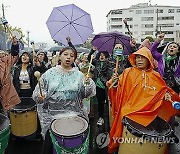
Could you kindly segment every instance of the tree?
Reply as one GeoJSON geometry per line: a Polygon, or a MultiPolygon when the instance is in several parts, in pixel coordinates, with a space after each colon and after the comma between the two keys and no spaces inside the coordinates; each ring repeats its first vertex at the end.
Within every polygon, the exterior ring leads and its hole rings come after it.
{"type": "Polygon", "coordinates": [[[154,40],[151,36],[148,36],[144,39],[149,39],[149,40],[151,43],[155,41],[154,40]]]}

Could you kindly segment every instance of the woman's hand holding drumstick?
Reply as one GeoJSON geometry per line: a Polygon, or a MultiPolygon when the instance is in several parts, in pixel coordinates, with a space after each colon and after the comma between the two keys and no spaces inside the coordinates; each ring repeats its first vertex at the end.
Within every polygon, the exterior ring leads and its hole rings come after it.
{"type": "Polygon", "coordinates": [[[112,79],[113,83],[110,85],[109,89],[113,87],[118,81],[119,77],[118,76],[118,67],[120,56],[123,54],[121,50],[117,50],[116,53],[116,62],[115,73],[113,75],[112,79]]]}
{"type": "Polygon", "coordinates": [[[84,81],[84,84],[87,85],[90,83],[89,78],[89,74],[91,69],[92,61],[94,57],[92,54],[91,57],[89,65],[87,74],[84,81]]]}
{"type": "Polygon", "coordinates": [[[45,96],[43,95],[41,86],[40,81],[40,76],[41,76],[39,71],[35,71],[34,75],[37,79],[40,91],[40,96],[38,98],[40,102],[43,102],[45,98],[45,96]]]}

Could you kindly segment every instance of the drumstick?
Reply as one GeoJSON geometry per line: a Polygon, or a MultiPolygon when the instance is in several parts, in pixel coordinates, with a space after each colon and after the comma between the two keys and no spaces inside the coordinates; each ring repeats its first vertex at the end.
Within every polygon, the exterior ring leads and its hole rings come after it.
{"type": "Polygon", "coordinates": [[[89,77],[89,75],[92,63],[93,57],[93,55],[91,55],[90,63],[89,64],[88,71],[86,77],[89,77]]]}
{"type": "Polygon", "coordinates": [[[126,27],[131,38],[133,38],[132,35],[132,34],[129,29],[129,25],[127,24],[127,20],[126,17],[123,21],[126,27]]]}
{"type": "MultiPolygon", "coordinates": [[[[122,54],[122,50],[117,50],[116,52],[117,58],[116,56],[116,61],[115,74],[118,74],[118,66],[120,57],[123,53],[122,54]]],[[[110,86],[109,89],[113,87],[114,85],[118,80],[117,78],[110,86]]]]}
{"type": "Polygon", "coordinates": [[[35,71],[34,76],[37,78],[40,91],[40,95],[43,96],[40,82],[40,76],[41,76],[39,71],[35,71]]]}

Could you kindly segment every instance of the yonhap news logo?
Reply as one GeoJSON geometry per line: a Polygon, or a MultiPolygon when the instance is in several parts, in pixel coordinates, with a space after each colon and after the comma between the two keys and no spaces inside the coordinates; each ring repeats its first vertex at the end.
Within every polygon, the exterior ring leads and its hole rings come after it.
{"type": "MultiPolygon", "coordinates": [[[[162,144],[175,143],[175,137],[161,137],[163,138],[157,137],[151,137],[147,138],[144,136],[140,137],[112,137],[112,142],[120,144],[124,143],[129,144],[143,144],[147,143],[158,144],[162,144]]],[[[100,133],[96,138],[96,142],[99,148],[101,149],[105,147],[110,143],[110,139],[109,134],[108,132],[103,132],[105,133],[100,133]]]]}
{"type": "Polygon", "coordinates": [[[109,133],[107,132],[103,132],[105,133],[100,133],[96,138],[96,142],[99,148],[101,149],[107,146],[108,146],[109,142],[110,142],[109,133]]]}

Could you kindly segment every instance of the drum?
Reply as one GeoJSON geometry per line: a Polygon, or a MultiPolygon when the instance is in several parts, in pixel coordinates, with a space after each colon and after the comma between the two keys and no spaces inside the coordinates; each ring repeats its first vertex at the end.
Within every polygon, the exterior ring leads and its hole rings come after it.
{"type": "Polygon", "coordinates": [[[171,140],[171,136],[173,132],[172,128],[171,127],[167,122],[162,119],[158,117],[154,118],[156,119],[146,127],[143,126],[133,121],[126,117],[123,120],[124,126],[122,135],[122,139],[120,145],[118,154],[164,154],[165,151],[167,146],[167,143],[172,141],[173,143],[173,140],[171,140]]]}
{"type": "Polygon", "coordinates": [[[20,137],[23,137],[31,135],[37,130],[37,113],[36,102],[31,98],[26,97],[22,97],[21,99],[21,103],[15,106],[10,112],[10,113],[11,131],[13,135],[20,137]]]}
{"type": "Polygon", "coordinates": [[[54,154],[59,153],[72,153],[85,154],[88,152],[89,142],[89,133],[88,122],[83,118],[79,116],[75,116],[71,117],[64,117],[54,120],[51,124],[51,129],[50,129],[52,133],[51,136],[52,141],[54,145],[54,154]],[[58,146],[54,144],[56,144],[57,142],[58,146]]]}
{"type": "Polygon", "coordinates": [[[8,118],[9,117],[7,117],[4,115],[0,113],[0,154],[3,154],[5,150],[8,145],[10,131],[10,127],[9,124],[10,126],[10,122],[8,118]]]}

